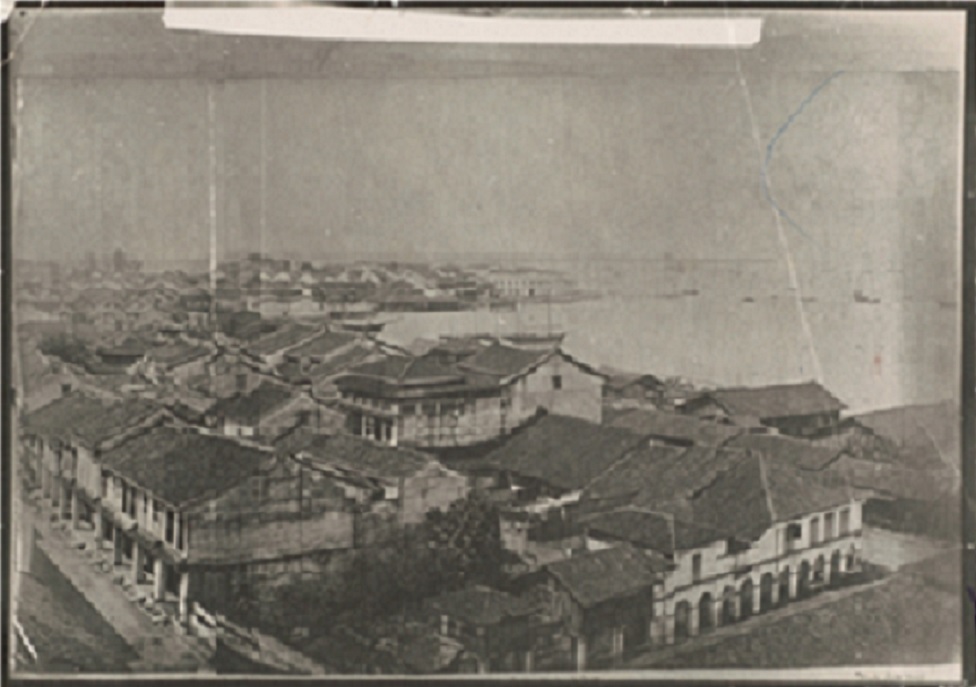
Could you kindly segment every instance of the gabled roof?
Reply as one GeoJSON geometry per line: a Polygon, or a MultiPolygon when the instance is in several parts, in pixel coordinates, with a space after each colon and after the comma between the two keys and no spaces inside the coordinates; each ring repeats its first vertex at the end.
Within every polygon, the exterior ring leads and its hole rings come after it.
{"type": "Polygon", "coordinates": [[[339,467],[367,477],[383,479],[409,477],[437,462],[432,458],[422,453],[403,447],[393,447],[376,443],[367,439],[345,435],[324,436],[320,435],[301,442],[299,456],[314,464],[329,465],[339,467]]]}
{"type": "Polygon", "coordinates": [[[87,446],[94,447],[106,441],[110,440],[164,412],[162,407],[150,401],[138,399],[117,402],[108,406],[104,412],[84,419],[69,427],[70,433],[87,446]]]}
{"type": "Polygon", "coordinates": [[[589,608],[610,600],[628,597],[650,587],[661,580],[666,566],[662,561],[630,546],[624,545],[586,553],[547,565],[545,569],[556,579],[583,608],[589,608]]]}
{"type": "Polygon", "coordinates": [[[547,415],[516,433],[506,442],[486,456],[482,463],[486,466],[545,482],[558,488],[570,490],[581,489],[644,441],[641,437],[625,430],[598,425],[578,418],[558,415],[547,415]]]}
{"type": "Polygon", "coordinates": [[[540,350],[534,350],[519,348],[496,342],[486,348],[460,364],[463,368],[504,378],[520,374],[545,360],[555,352],[555,348],[548,348],[540,350]]]}
{"type": "Polygon", "coordinates": [[[643,436],[661,438],[680,443],[700,445],[718,445],[741,433],[742,429],[699,419],[691,416],[648,409],[634,409],[617,417],[611,422],[610,426],[626,429],[643,436]]]}
{"type": "Polygon", "coordinates": [[[606,383],[607,387],[616,390],[621,390],[631,385],[638,384],[646,388],[660,389],[664,387],[664,382],[656,376],[651,374],[625,373],[610,373],[604,370],[601,370],[608,378],[606,383]]]}
{"type": "Polygon", "coordinates": [[[205,346],[192,344],[180,341],[175,343],[159,346],[150,350],[149,355],[156,362],[169,366],[178,366],[198,359],[206,356],[211,353],[211,350],[205,346]]]}
{"type": "Polygon", "coordinates": [[[709,481],[726,460],[726,454],[715,447],[693,447],[688,449],[666,446],[648,446],[644,445],[632,452],[592,482],[583,493],[583,499],[587,501],[623,500],[633,505],[685,515],[691,512],[680,507],[697,487],[709,481]]]}
{"type": "Polygon", "coordinates": [[[137,436],[106,452],[102,459],[104,466],[173,505],[182,506],[205,497],[213,497],[225,492],[256,472],[269,457],[268,453],[242,445],[228,438],[195,433],[172,428],[158,428],[137,436]]]}
{"type": "Polygon", "coordinates": [[[798,468],[751,451],[744,451],[730,457],[727,469],[720,471],[713,482],[699,489],[691,501],[695,523],[727,530],[742,540],[755,540],[775,523],[788,521],[797,517],[847,504],[852,500],[853,494],[847,484],[833,474],[820,474],[798,468]]]}
{"type": "Polygon", "coordinates": [[[145,400],[136,400],[112,402],[76,392],[72,392],[31,413],[25,418],[24,429],[28,433],[47,436],[64,440],[73,440],[92,448],[137,426],[164,410],[159,405],[145,400]]]}
{"type": "Polygon", "coordinates": [[[107,345],[99,347],[97,351],[98,355],[127,356],[141,356],[146,353],[148,346],[143,342],[133,337],[128,337],[121,343],[114,345],[107,345]]]}
{"type": "Polygon", "coordinates": [[[286,387],[268,383],[263,383],[249,392],[218,400],[208,412],[212,416],[229,420],[246,425],[256,425],[269,414],[282,406],[296,396],[295,392],[286,387]]]}
{"type": "Polygon", "coordinates": [[[422,356],[416,357],[410,356],[392,355],[377,361],[357,366],[350,370],[351,375],[375,377],[400,384],[415,384],[440,383],[454,381],[463,381],[463,374],[453,365],[443,362],[434,356],[422,356]]]}
{"type": "Polygon", "coordinates": [[[483,586],[478,586],[458,591],[441,594],[426,601],[425,605],[432,611],[460,619],[467,623],[477,626],[488,626],[497,624],[508,618],[531,615],[536,608],[536,604],[513,595],[483,586]]]}
{"type": "Polygon", "coordinates": [[[63,436],[66,429],[104,413],[106,409],[106,404],[97,398],[77,392],[70,392],[27,414],[22,425],[24,431],[31,434],[63,436]]]}
{"type": "Polygon", "coordinates": [[[315,333],[316,327],[295,323],[291,323],[278,330],[260,338],[247,346],[246,350],[250,353],[256,355],[270,355],[301,343],[315,333]]]}
{"type": "Polygon", "coordinates": [[[909,457],[915,458],[911,465],[918,467],[931,466],[941,462],[952,462],[958,464],[960,439],[959,407],[954,403],[947,402],[935,404],[897,407],[876,411],[855,416],[856,422],[882,437],[892,442],[909,457]]]}
{"type": "Polygon", "coordinates": [[[841,452],[840,448],[832,449],[816,445],[803,440],[781,435],[745,433],[737,436],[728,442],[727,446],[736,448],[747,449],[760,453],[772,460],[807,470],[823,470],[836,460],[841,452]]]}
{"type": "Polygon", "coordinates": [[[808,415],[839,411],[847,408],[844,404],[817,382],[806,382],[804,383],[778,385],[749,388],[730,388],[711,391],[698,398],[711,398],[733,416],[755,417],[761,419],[808,415]]]}
{"type": "Polygon", "coordinates": [[[352,342],[357,338],[355,334],[344,332],[326,331],[288,351],[287,356],[299,358],[303,357],[326,356],[352,342]]]}
{"type": "Polygon", "coordinates": [[[672,514],[631,507],[627,507],[601,513],[585,518],[586,529],[594,535],[620,541],[626,541],[639,547],[651,549],[666,555],[671,555],[676,551],[687,550],[703,546],[712,542],[725,540],[730,536],[727,532],[689,522],[675,518],[672,514]]]}
{"type": "Polygon", "coordinates": [[[602,502],[667,513],[694,525],[722,531],[742,540],[753,540],[767,530],[773,523],[787,521],[802,515],[832,508],[850,502],[853,495],[843,474],[833,470],[812,470],[803,468],[801,461],[769,456],[762,452],[728,447],[693,447],[683,451],[669,447],[644,447],[629,455],[597,479],[583,493],[583,503],[597,506],[602,502]]]}

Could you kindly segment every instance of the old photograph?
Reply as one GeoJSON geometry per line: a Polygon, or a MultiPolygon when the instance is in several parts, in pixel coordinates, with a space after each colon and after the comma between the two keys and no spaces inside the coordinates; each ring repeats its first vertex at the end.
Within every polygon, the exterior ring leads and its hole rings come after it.
{"type": "Polygon", "coordinates": [[[612,675],[644,678],[745,675],[957,681],[962,679],[961,323],[965,14],[957,11],[446,10],[291,7],[277,5],[204,14],[165,8],[15,8],[8,20],[11,319],[9,666],[11,676],[225,676],[612,675]],[[359,33],[341,33],[354,13],[372,18],[359,33]]]}

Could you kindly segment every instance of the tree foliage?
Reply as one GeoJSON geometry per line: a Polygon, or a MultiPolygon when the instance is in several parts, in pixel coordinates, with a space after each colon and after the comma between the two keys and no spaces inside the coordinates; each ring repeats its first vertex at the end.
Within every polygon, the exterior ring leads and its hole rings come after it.
{"type": "Polygon", "coordinates": [[[353,625],[387,615],[401,613],[422,599],[474,583],[490,584],[498,579],[504,554],[500,541],[497,509],[481,495],[475,494],[456,502],[444,512],[431,511],[422,525],[404,530],[384,545],[366,548],[353,552],[339,571],[312,579],[298,580],[279,588],[277,604],[284,625],[295,624],[300,617],[317,631],[324,631],[337,624],[353,625]]]}

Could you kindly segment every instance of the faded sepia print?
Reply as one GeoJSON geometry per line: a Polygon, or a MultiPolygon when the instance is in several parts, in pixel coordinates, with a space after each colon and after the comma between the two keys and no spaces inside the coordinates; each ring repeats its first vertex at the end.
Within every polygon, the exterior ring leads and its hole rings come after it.
{"type": "MultiPolygon", "coordinates": [[[[10,17],[13,320],[11,670],[14,675],[379,675],[589,673],[666,677],[711,670],[850,671],[830,674],[961,678],[960,267],[964,24],[961,12],[617,13],[650,27],[661,17],[720,23],[720,43],[551,44],[347,40],[200,30],[166,25],[162,9],[16,9],[10,17]],[[754,23],[755,41],[724,30],[741,19],[754,23]]],[[[505,11],[468,14],[492,25],[503,35],[505,11]]]]}

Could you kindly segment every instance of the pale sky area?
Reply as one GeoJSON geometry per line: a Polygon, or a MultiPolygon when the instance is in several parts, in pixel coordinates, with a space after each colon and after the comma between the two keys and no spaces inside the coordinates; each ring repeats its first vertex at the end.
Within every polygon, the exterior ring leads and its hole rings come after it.
{"type": "Polygon", "coordinates": [[[761,43],[753,48],[614,47],[366,44],[278,38],[218,36],[164,29],[161,11],[40,11],[13,18],[16,77],[16,244],[19,258],[69,258],[118,246],[147,259],[205,258],[209,247],[209,188],[208,88],[214,95],[218,243],[222,254],[264,249],[318,257],[350,252],[422,257],[433,253],[520,252],[548,256],[626,255],[630,257],[779,258],[776,203],[793,257],[814,269],[902,265],[906,254],[929,268],[921,279],[954,274],[957,251],[963,36],[961,14],[825,13],[766,13],[761,43]],[[769,198],[759,180],[769,153],[769,198]]]}
{"type": "Polygon", "coordinates": [[[15,98],[15,257],[70,260],[120,247],[145,261],[206,260],[210,252],[212,191],[218,251],[222,257],[256,251],[303,259],[366,257],[406,261],[519,253],[535,261],[572,259],[573,270],[610,277],[641,300],[599,301],[567,323],[573,350],[596,362],[731,383],[768,383],[819,377],[855,408],[950,398],[957,393],[963,18],[961,13],[765,13],[761,42],[749,48],[365,43],[223,35],[165,29],[161,10],[90,11],[39,10],[13,15],[15,98]],[[729,261],[720,271],[708,262],[683,277],[640,261],[668,256],[729,261]],[[703,297],[674,303],[653,299],[653,290],[700,289],[703,297]],[[881,300],[877,307],[854,302],[855,289],[881,300]]]}

